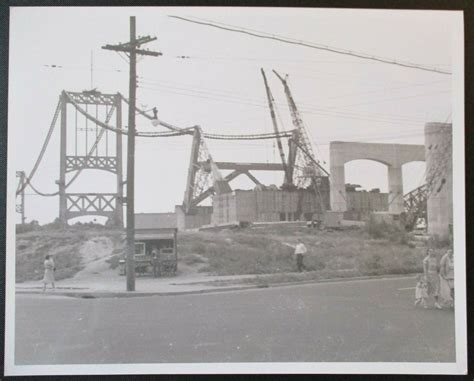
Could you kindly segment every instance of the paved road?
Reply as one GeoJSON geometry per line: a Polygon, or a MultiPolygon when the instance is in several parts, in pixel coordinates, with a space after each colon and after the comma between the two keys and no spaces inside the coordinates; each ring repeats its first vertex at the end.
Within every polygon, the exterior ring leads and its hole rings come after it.
{"type": "Polygon", "coordinates": [[[16,364],[129,363],[192,362],[273,362],[388,361],[455,362],[454,315],[452,310],[426,310],[413,308],[413,291],[405,288],[413,286],[414,279],[389,279],[320,284],[198,295],[162,296],[127,298],[85,299],[31,295],[18,295],[16,305],[16,364]]]}

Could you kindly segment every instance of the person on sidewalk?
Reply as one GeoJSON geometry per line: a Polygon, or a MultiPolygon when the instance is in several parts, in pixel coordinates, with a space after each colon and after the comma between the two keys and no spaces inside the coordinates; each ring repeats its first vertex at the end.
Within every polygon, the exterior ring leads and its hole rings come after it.
{"type": "Polygon", "coordinates": [[[298,242],[295,248],[295,252],[294,253],[296,261],[296,264],[298,272],[303,272],[301,271],[306,270],[306,268],[304,264],[304,256],[307,252],[307,248],[306,247],[301,240],[298,240],[298,242]]]}
{"type": "Polygon", "coordinates": [[[454,264],[453,251],[450,249],[448,249],[441,259],[440,264],[440,272],[441,282],[446,282],[449,287],[450,293],[450,298],[446,298],[453,307],[454,303],[454,264]]]}
{"type": "Polygon", "coordinates": [[[43,292],[46,291],[47,283],[51,283],[53,291],[55,288],[55,279],[54,275],[55,267],[54,261],[50,255],[46,255],[45,257],[44,266],[43,288],[43,292]]]}
{"type": "Polygon", "coordinates": [[[153,268],[153,275],[155,278],[160,276],[161,275],[159,259],[159,251],[156,246],[153,246],[152,252],[151,252],[153,268]]]}
{"type": "Polygon", "coordinates": [[[424,274],[427,280],[428,284],[428,296],[432,296],[436,302],[434,304],[437,309],[443,309],[439,303],[439,293],[440,285],[439,270],[438,261],[435,252],[431,249],[427,249],[427,256],[424,258],[423,263],[424,274]]]}

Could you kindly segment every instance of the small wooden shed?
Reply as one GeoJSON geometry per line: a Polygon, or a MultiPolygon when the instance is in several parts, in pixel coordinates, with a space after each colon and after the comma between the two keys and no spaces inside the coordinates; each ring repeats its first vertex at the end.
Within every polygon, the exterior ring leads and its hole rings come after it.
{"type": "Polygon", "coordinates": [[[177,237],[176,217],[174,213],[141,213],[135,215],[135,269],[137,273],[142,274],[151,273],[155,276],[159,276],[164,273],[176,273],[178,260],[177,237]]]}

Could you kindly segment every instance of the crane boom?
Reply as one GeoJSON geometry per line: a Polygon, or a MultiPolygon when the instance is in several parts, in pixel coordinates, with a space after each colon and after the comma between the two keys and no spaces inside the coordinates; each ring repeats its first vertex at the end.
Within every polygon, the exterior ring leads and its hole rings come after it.
{"type": "Polygon", "coordinates": [[[314,171],[313,176],[321,176],[322,174],[321,167],[318,160],[315,158],[311,142],[291,92],[286,78],[284,78],[273,69],[274,74],[279,78],[283,85],[292,119],[293,124],[297,132],[296,136],[297,140],[296,145],[300,148],[294,164],[297,170],[295,171],[296,181],[299,186],[304,186],[305,178],[305,174],[299,173],[303,169],[310,168],[314,171]]]}
{"type": "Polygon", "coordinates": [[[261,71],[263,78],[264,82],[271,116],[274,129],[276,136],[277,144],[280,156],[284,170],[285,175],[284,184],[288,185],[292,183],[292,180],[289,175],[288,168],[286,161],[285,155],[280,137],[277,123],[276,118],[274,106],[274,100],[270,90],[264,70],[261,67],[261,71]]]}

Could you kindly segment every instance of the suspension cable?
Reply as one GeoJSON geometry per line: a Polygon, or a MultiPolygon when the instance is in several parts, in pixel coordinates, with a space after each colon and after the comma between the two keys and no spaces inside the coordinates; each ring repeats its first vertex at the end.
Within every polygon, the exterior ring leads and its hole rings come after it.
{"type": "MultiPolygon", "coordinates": [[[[281,137],[291,137],[293,130],[288,131],[281,131],[278,133],[245,134],[234,135],[222,134],[217,134],[207,133],[202,130],[202,136],[209,139],[222,140],[252,140],[273,139],[281,137]]],[[[164,126],[164,127],[177,132],[188,130],[187,134],[192,135],[194,130],[197,126],[190,127],[186,128],[181,128],[160,120],[160,125],[164,126]]],[[[147,114],[146,111],[142,110],[135,106],[135,111],[150,120],[154,119],[152,115],[147,114]]],[[[129,100],[120,94],[123,99],[130,107],[129,100]]]]}
{"type": "MultiPolygon", "coordinates": [[[[128,131],[124,129],[119,129],[108,124],[115,109],[113,106],[107,115],[105,123],[101,121],[96,117],[92,116],[75,101],[68,92],[65,92],[68,101],[75,107],[75,111],[81,113],[86,119],[86,136],[87,134],[87,121],[91,121],[102,128],[90,150],[86,152],[86,158],[92,155],[96,149],[103,135],[108,131],[113,132],[118,135],[128,135],[128,131]]],[[[42,160],[52,135],[61,109],[61,99],[56,108],[54,116],[42,148],[33,168],[28,177],[26,177],[22,186],[16,191],[16,195],[20,194],[29,185],[33,191],[42,196],[56,196],[60,192],[48,193],[39,191],[31,182],[42,160]]],[[[246,134],[234,135],[204,133],[202,130],[202,136],[209,139],[222,140],[254,140],[273,139],[283,137],[292,137],[293,130],[287,131],[281,131],[277,133],[246,134]]],[[[159,132],[137,131],[135,136],[152,138],[161,137],[172,137],[186,135],[192,135],[195,129],[202,127],[196,126],[183,128],[174,126],[166,122],[160,121],[161,125],[171,130],[167,132],[159,132]]],[[[66,188],[74,182],[82,171],[80,168],[66,185],[66,188]]],[[[151,120],[154,116],[149,115],[144,111],[136,107],[136,111],[145,117],[151,120]]],[[[120,94],[121,98],[128,104],[130,103],[124,96],[120,94]]],[[[75,119],[77,120],[77,114],[75,119]]]]}
{"type": "Polygon", "coordinates": [[[21,188],[17,190],[16,195],[20,194],[26,187],[34,176],[38,168],[40,163],[42,160],[47,147],[49,143],[54,129],[61,109],[61,100],[59,100],[49,129],[41,150],[39,155],[35,163],[33,168],[30,173],[26,178],[21,188]]]}

